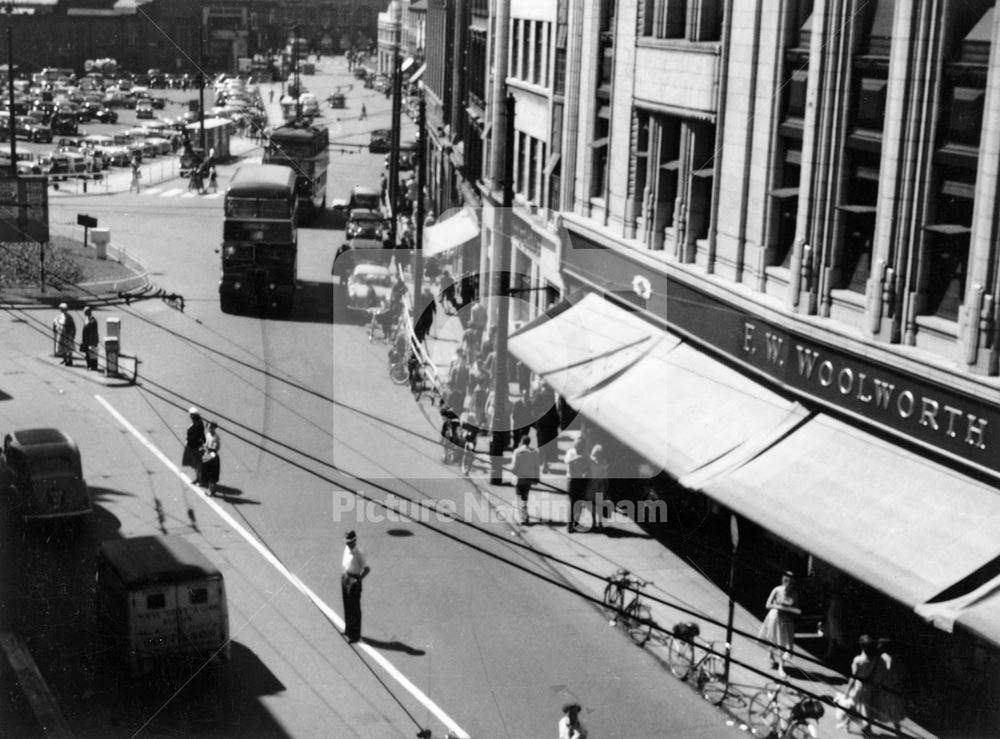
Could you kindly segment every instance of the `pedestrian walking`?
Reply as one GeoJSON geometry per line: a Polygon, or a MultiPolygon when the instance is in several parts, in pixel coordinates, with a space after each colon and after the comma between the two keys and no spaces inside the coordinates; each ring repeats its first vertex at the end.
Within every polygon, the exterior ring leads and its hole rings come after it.
{"type": "Polygon", "coordinates": [[[345,538],[345,547],[342,559],[342,594],[344,610],[345,634],[348,641],[354,643],[360,639],[362,618],[361,605],[362,581],[369,574],[370,569],[365,557],[357,545],[357,536],[353,530],[348,532],[345,538]]]}
{"type": "Polygon", "coordinates": [[[609,466],[608,461],[601,444],[594,444],[589,457],[588,476],[588,495],[591,505],[593,525],[594,530],[599,531],[604,529],[603,512],[604,501],[607,494],[607,485],[609,466]]]}
{"type": "Polygon", "coordinates": [[[426,337],[433,325],[436,312],[436,304],[433,295],[429,289],[425,288],[422,293],[421,298],[421,308],[419,312],[419,316],[414,325],[414,332],[417,343],[423,343],[426,337]]]}
{"type": "Polygon", "coordinates": [[[81,343],[80,348],[85,357],[87,370],[98,370],[98,364],[99,329],[97,320],[93,315],[92,308],[88,305],[84,311],[84,323],[81,335],[81,343]]]}
{"type": "Polygon", "coordinates": [[[182,461],[182,466],[187,466],[194,469],[194,478],[193,483],[197,485],[201,483],[202,451],[205,441],[205,427],[199,410],[195,407],[190,407],[188,413],[191,422],[187,430],[185,446],[182,461]]]}
{"type": "Polygon", "coordinates": [[[61,365],[72,366],[75,343],[76,329],[74,320],[68,311],[68,305],[60,302],[59,307],[60,313],[53,322],[53,327],[56,344],[56,355],[62,359],[61,365]]]}
{"type": "Polygon", "coordinates": [[[359,120],[366,120],[367,118],[367,112],[365,104],[362,104],[360,110],[359,120]]]}
{"type": "Polygon", "coordinates": [[[777,669],[779,676],[786,677],[784,666],[786,660],[789,659],[794,646],[794,616],[802,611],[797,608],[798,597],[793,573],[787,570],[782,576],[781,585],[775,587],[770,593],[766,603],[768,611],[758,636],[770,644],[769,651],[772,669],[777,669]]]}
{"type": "Polygon", "coordinates": [[[566,453],[564,459],[566,467],[567,489],[569,501],[569,510],[567,526],[567,532],[572,534],[576,531],[578,515],[585,499],[587,484],[587,472],[589,464],[589,459],[584,453],[584,441],[582,436],[577,438],[574,444],[566,453]]]}
{"type": "Polygon", "coordinates": [[[129,190],[130,194],[134,188],[136,193],[140,193],[140,187],[141,171],[137,160],[133,160],[131,167],[131,180],[129,190]]]}
{"type": "Polygon", "coordinates": [[[528,501],[531,488],[539,480],[540,462],[540,457],[536,449],[532,449],[529,436],[523,436],[520,441],[512,456],[511,466],[515,481],[515,488],[518,505],[518,523],[527,524],[529,520],[528,509],[528,501]]]}
{"type": "Polygon", "coordinates": [[[564,717],[558,722],[559,739],[587,739],[587,732],[579,718],[581,708],[579,704],[573,703],[563,706],[564,717]]]}
{"type": "Polygon", "coordinates": [[[214,193],[218,193],[217,176],[217,172],[214,164],[209,167],[209,189],[214,193]]]}
{"type": "Polygon", "coordinates": [[[205,439],[201,451],[201,481],[207,485],[211,496],[216,494],[220,474],[221,462],[219,453],[221,444],[216,422],[209,422],[205,429],[205,439]]]}
{"type": "Polygon", "coordinates": [[[559,416],[553,392],[549,387],[544,385],[534,394],[532,415],[535,420],[535,424],[537,444],[543,460],[543,472],[547,472],[551,464],[558,459],[558,446],[556,442],[559,432],[559,416]]]}
{"type": "Polygon", "coordinates": [[[893,724],[896,735],[902,736],[901,725],[906,716],[905,686],[906,682],[905,668],[892,641],[881,637],[876,644],[877,657],[875,661],[872,676],[873,687],[872,696],[873,713],[878,720],[893,724]]]}
{"type": "Polygon", "coordinates": [[[842,699],[837,701],[839,710],[837,728],[843,730],[848,730],[853,718],[860,718],[863,722],[862,733],[870,734],[873,687],[873,674],[877,657],[876,645],[868,635],[863,635],[858,639],[859,653],[854,658],[851,665],[851,675],[842,699]]]}

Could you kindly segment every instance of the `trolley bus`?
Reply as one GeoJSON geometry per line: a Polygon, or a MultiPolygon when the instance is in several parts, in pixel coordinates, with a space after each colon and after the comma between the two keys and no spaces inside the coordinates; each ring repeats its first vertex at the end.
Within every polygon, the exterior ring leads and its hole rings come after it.
{"type": "Polygon", "coordinates": [[[241,307],[255,308],[262,313],[270,309],[291,311],[296,283],[298,198],[296,192],[296,174],[290,167],[272,164],[243,164],[237,171],[225,192],[221,276],[219,288],[220,306],[223,312],[231,312],[241,307]]]}
{"type": "Polygon", "coordinates": [[[311,222],[326,209],[326,198],[327,171],[329,164],[329,133],[326,127],[312,125],[300,119],[275,128],[272,132],[266,145],[263,160],[264,164],[282,164],[293,168],[297,175],[297,192],[300,203],[300,217],[303,222],[311,222]]]}

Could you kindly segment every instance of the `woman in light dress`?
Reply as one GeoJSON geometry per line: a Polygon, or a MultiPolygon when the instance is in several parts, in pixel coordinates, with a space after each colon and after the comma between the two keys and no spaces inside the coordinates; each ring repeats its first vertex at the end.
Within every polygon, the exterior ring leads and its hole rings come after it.
{"type": "Polygon", "coordinates": [[[759,637],[770,644],[769,651],[772,669],[777,669],[780,676],[785,677],[784,662],[789,658],[794,646],[794,615],[800,612],[797,606],[798,598],[793,572],[787,571],[783,574],[781,585],[775,587],[771,592],[765,605],[768,611],[760,630],[759,637]]]}

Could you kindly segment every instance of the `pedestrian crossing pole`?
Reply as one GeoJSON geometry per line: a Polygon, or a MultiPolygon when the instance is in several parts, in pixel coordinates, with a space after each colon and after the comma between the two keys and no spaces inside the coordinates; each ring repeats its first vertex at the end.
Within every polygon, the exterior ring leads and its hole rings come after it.
{"type": "Polygon", "coordinates": [[[422,283],[424,266],[423,255],[423,236],[425,213],[425,202],[424,193],[426,170],[426,106],[423,86],[420,82],[420,96],[418,106],[417,193],[415,233],[415,250],[413,262],[413,306],[414,316],[417,317],[422,301],[421,297],[423,289],[422,283]]]}
{"type": "Polygon", "coordinates": [[[493,364],[494,380],[493,392],[494,402],[491,423],[490,458],[490,483],[496,485],[502,484],[503,455],[507,445],[510,424],[509,414],[508,347],[511,253],[511,222],[514,193],[514,180],[515,97],[508,95],[505,100],[505,139],[502,190],[501,228],[493,234],[493,256],[490,267],[491,279],[491,294],[495,317],[494,325],[497,330],[493,364]]]}

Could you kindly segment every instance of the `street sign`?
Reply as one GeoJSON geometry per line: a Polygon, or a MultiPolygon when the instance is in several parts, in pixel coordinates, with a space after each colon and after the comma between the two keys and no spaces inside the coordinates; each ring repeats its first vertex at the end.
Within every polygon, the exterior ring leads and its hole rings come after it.
{"type": "Polygon", "coordinates": [[[97,227],[98,223],[97,219],[88,215],[82,214],[78,214],[77,219],[77,224],[86,228],[92,228],[97,227]]]}

